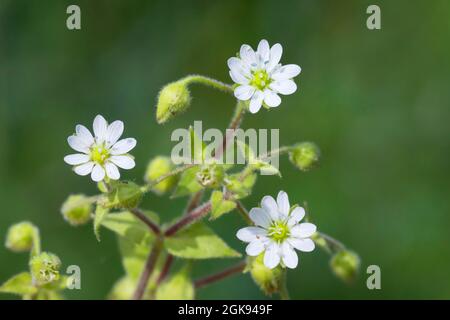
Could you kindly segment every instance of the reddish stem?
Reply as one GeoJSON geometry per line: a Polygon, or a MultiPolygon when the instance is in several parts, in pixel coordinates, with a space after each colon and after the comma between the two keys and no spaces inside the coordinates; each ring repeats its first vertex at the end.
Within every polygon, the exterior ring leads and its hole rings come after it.
{"type": "Polygon", "coordinates": [[[246,261],[242,261],[236,265],[226,269],[222,271],[205,277],[194,281],[195,286],[196,288],[200,288],[221,280],[225,278],[241,272],[243,271],[246,265],[246,261]]]}

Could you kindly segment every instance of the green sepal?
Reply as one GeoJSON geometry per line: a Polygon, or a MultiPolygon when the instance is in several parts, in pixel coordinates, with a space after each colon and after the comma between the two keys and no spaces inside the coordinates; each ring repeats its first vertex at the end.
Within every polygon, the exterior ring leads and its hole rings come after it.
{"type": "Polygon", "coordinates": [[[33,295],[37,293],[37,289],[32,283],[32,275],[28,272],[23,272],[13,276],[0,286],[0,292],[5,293],[14,294],[22,296],[27,295],[33,295]]]}
{"type": "Polygon", "coordinates": [[[192,194],[197,192],[203,189],[197,180],[197,174],[200,170],[199,166],[195,166],[184,171],[181,175],[180,179],[176,188],[171,197],[173,198],[180,197],[192,194]]]}
{"type": "Polygon", "coordinates": [[[223,215],[224,214],[229,212],[236,208],[236,204],[234,201],[225,199],[224,200],[223,193],[217,190],[212,192],[211,199],[211,203],[212,207],[211,212],[211,219],[216,219],[223,215]]]}

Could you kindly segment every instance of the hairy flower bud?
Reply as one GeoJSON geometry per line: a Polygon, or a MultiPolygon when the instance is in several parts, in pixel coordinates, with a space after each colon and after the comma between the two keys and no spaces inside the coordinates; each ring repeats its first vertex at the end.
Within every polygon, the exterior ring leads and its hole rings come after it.
{"type": "Polygon", "coordinates": [[[337,253],[331,258],[330,262],[330,266],[334,274],[338,277],[345,282],[349,283],[353,282],[358,274],[359,270],[360,262],[358,255],[353,252],[346,250],[342,250],[337,253]]]}
{"type": "Polygon", "coordinates": [[[84,224],[90,220],[91,214],[93,210],[92,201],[85,196],[81,194],[75,195],[70,195],[67,199],[62,205],[61,212],[65,220],[71,225],[76,226],[84,224]]]}
{"type": "Polygon", "coordinates": [[[13,225],[9,228],[7,233],[5,246],[9,249],[16,252],[22,252],[31,250],[33,243],[34,234],[39,232],[37,228],[31,222],[23,221],[25,222],[18,223],[13,225]]]}
{"type": "Polygon", "coordinates": [[[223,166],[213,163],[209,164],[206,164],[197,172],[196,176],[198,183],[204,187],[215,188],[219,187],[222,183],[224,179],[224,171],[223,166]]]}
{"type": "MultiPolygon", "coordinates": [[[[161,177],[167,174],[173,170],[174,166],[169,157],[157,156],[149,162],[146,172],[145,176],[145,180],[149,183],[151,183],[161,177]]],[[[175,185],[177,181],[177,176],[170,176],[165,179],[157,184],[153,186],[151,190],[158,194],[163,194],[171,190],[175,185]]]]}
{"type": "Polygon", "coordinates": [[[176,82],[171,83],[162,88],[159,94],[157,103],[156,112],[156,118],[158,123],[161,124],[166,122],[175,116],[176,116],[187,110],[190,104],[191,100],[190,92],[189,92],[186,81],[181,80],[176,82]]]}
{"type": "Polygon", "coordinates": [[[42,285],[58,280],[60,276],[59,270],[61,265],[60,259],[55,255],[51,253],[46,252],[42,252],[42,253],[31,258],[29,265],[31,274],[32,274],[33,282],[38,285],[42,285]]]}
{"type": "Polygon", "coordinates": [[[270,269],[264,265],[263,258],[264,260],[264,253],[254,258],[249,259],[248,265],[247,267],[254,281],[266,294],[270,295],[279,291],[284,271],[281,266],[279,266],[273,269],[270,269]]]}
{"type": "Polygon", "coordinates": [[[303,171],[308,171],[316,165],[319,160],[320,155],[320,151],[316,144],[309,142],[305,142],[295,145],[294,147],[289,153],[289,158],[292,163],[299,169],[303,171]]]}

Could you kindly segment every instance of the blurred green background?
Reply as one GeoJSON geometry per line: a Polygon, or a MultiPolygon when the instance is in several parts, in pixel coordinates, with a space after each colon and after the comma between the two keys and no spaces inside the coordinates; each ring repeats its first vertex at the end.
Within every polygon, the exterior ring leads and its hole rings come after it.
{"type": "MultiPolygon", "coordinates": [[[[95,115],[101,113],[109,120],[120,119],[125,122],[125,135],[137,138],[138,144],[133,153],[137,161],[136,169],[122,173],[124,177],[140,182],[148,159],[159,154],[169,154],[171,149],[170,134],[176,128],[187,127],[195,120],[204,120],[204,127],[226,127],[234,105],[230,96],[201,87],[193,88],[194,101],[189,113],[160,127],[154,120],[155,98],[162,85],[191,73],[201,73],[230,83],[226,60],[237,52],[241,44],[247,43],[255,47],[262,37],[284,46],[283,63],[298,63],[304,71],[296,80],[300,89],[293,95],[284,98],[280,109],[246,116],[243,128],[280,128],[280,144],[285,145],[305,140],[315,141],[321,148],[323,156],[319,168],[306,174],[295,170],[285,157],[281,162],[282,179],[275,176],[260,177],[254,194],[243,202],[249,207],[255,206],[264,195],[286,190],[292,202],[308,202],[312,217],[321,230],[339,239],[362,256],[362,271],[359,282],[347,287],[330,273],[327,255],[320,251],[300,255],[300,268],[289,272],[289,288],[294,299],[338,298],[347,299],[450,298],[450,204],[449,200],[450,114],[450,2],[443,0],[417,2],[405,1],[43,1],[1,0],[0,9],[0,234],[3,239],[9,225],[21,220],[31,220],[41,228],[44,249],[59,254],[65,266],[77,263],[82,269],[82,290],[66,291],[66,297],[74,299],[102,299],[122,273],[115,237],[104,229],[101,243],[94,238],[91,225],[74,228],[65,223],[58,210],[69,193],[95,194],[96,190],[89,178],[76,176],[61,159],[71,151],[65,140],[78,122],[90,126],[95,115]],[[82,31],[69,31],[66,27],[66,6],[80,4],[82,15],[82,31]],[[369,4],[379,4],[382,12],[382,30],[371,31],[366,28],[366,9],[369,4]],[[380,265],[382,273],[382,289],[370,291],[365,286],[367,265],[380,265]]],[[[264,298],[247,274],[232,278],[199,291],[197,297],[230,299],[264,298]]],[[[11,253],[2,246],[0,250],[0,282],[27,268],[27,255],[11,253]]],[[[179,214],[185,204],[185,198],[173,201],[150,194],[144,205],[158,212],[166,222],[179,214]]],[[[244,246],[233,235],[243,224],[238,215],[233,214],[211,224],[234,248],[243,252],[244,246]]],[[[205,274],[235,261],[220,260],[195,264],[195,275],[205,274]]]]}

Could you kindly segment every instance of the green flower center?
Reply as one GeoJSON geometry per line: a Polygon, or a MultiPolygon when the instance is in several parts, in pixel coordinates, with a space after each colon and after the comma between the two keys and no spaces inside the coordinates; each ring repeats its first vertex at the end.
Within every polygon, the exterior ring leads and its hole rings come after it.
{"type": "Polygon", "coordinates": [[[289,237],[290,233],[290,231],[286,223],[282,221],[275,221],[268,229],[268,235],[274,240],[278,242],[282,242],[289,237]]]}
{"type": "Polygon", "coordinates": [[[109,153],[108,149],[105,148],[104,145],[97,145],[91,148],[91,160],[99,164],[104,164],[105,160],[109,157],[109,153]]]}
{"type": "Polygon", "coordinates": [[[271,80],[268,74],[265,70],[258,70],[253,73],[253,78],[250,83],[251,83],[251,85],[257,88],[262,91],[263,90],[269,86],[271,82],[271,80]]]}

